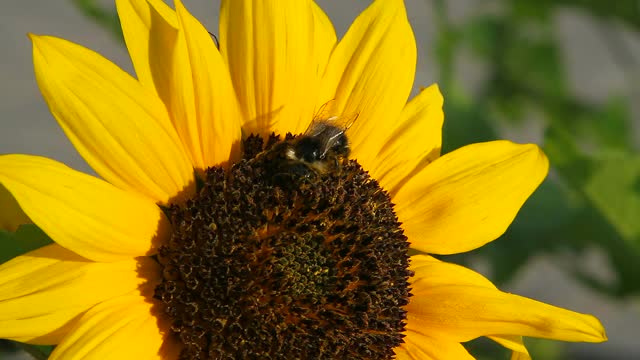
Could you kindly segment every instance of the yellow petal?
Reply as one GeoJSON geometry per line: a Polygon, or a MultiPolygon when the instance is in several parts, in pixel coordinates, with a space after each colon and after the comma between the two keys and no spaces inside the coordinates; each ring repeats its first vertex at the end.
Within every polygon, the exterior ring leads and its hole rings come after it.
{"type": "Polygon", "coordinates": [[[158,310],[142,296],[130,294],[122,296],[100,303],[85,313],[76,323],[69,333],[55,349],[51,355],[50,359],[94,359],[98,360],[143,359],[167,359],[176,358],[175,349],[168,349],[163,346],[168,335],[168,327],[153,316],[158,310]]]}
{"type": "Polygon", "coordinates": [[[195,168],[202,171],[209,167],[223,164],[230,161],[234,162],[240,158],[241,122],[241,113],[228,70],[209,33],[185,8],[180,0],[176,0],[175,4],[180,26],[173,66],[171,109],[173,122],[190,155],[195,168]]]}
{"type": "Polygon", "coordinates": [[[314,1],[310,1],[310,5],[312,9],[313,19],[313,28],[312,32],[314,45],[313,50],[316,57],[317,73],[322,76],[325,73],[331,54],[337,43],[337,38],[335,30],[330,19],[322,9],[314,1]]]}
{"type": "Polygon", "coordinates": [[[495,341],[505,347],[512,350],[511,360],[532,360],[524,344],[521,336],[496,335],[487,337],[495,341]]]}
{"type": "Polygon", "coordinates": [[[99,261],[113,261],[153,253],[156,244],[165,240],[169,233],[169,223],[160,209],[147,198],[120,190],[104,181],[83,173],[75,171],[60,163],[46,158],[26,155],[2,155],[0,159],[0,183],[8,189],[30,219],[58,244],[92,260],[99,261]]]}
{"type": "Polygon", "coordinates": [[[0,266],[0,337],[13,340],[38,344],[57,344],[69,329],[74,320],[96,303],[136,290],[150,279],[159,278],[159,266],[150,258],[131,259],[108,263],[99,263],[90,261],[56,244],[52,244],[13,259],[0,266]]]}
{"type": "Polygon", "coordinates": [[[153,90],[167,105],[171,94],[170,87],[171,61],[175,46],[178,26],[176,16],[173,10],[160,0],[116,0],[116,5],[125,41],[139,81],[144,86],[153,90]]]}
{"type": "Polygon", "coordinates": [[[410,270],[415,271],[415,276],[410,278],[410,283],[416,287],[432,287],[455,284],[461,285],[482,286],[491,289],[497,289],[492,282],[480,274],[462,266],[441,261],[429,255],[415,255],[410,258],[410,270]],[[432,274],[427,277],[426,274],[432,274]]]}
{"type": "Polygon", "coordinates": [[[19,225],[31,223],[31,222],[27,215],[25,214],[9,191],[0,183],[0,230],[16,231],[19,225]]]}
{"type": "Polygon", "coordinates": [[[35,73],[37,81],[50,110],[78,151],[92,168],[107,181],[122,189],[138,192],[164,204],[170,199],[185,195],[195,189],[191,164],[171,123],[164,105],[155,94],[116,66],[96,53],[73,43],[52,37],[32,35],[35,73]]]}
{"type": "Polygon", "coordinates": [[[411,90],[415,74],[416,58],[416,45],[412,30],[407,18],[405,7],[402,0],[376,0],[356,19],[332,54],[323,82],[320,103],[335,98],[334,108],[337,113],[348,114],[358,114],[358,118],[348,132],[352,149],[352,157],[358,160],[367,170],[373,168],[377,154],[393,131],[398,127],[399,115],[406,103],[411,90]]]}
{"type": "Polygon", "coordinates": [[[405,333],[404,344],[395,349],[396,355],[396,359],[401,360],[472,360],[474,359],[460,343],[445,339],[436,339],[422,332],[429,332],[429,329],[422,329],[422,331],[410,330],[405,333]]]}
{"type": "Polygon", "coordinates": [[[397,126],[390,134],[377,156],[370,173],[381,185],[385,189],[393,196],[400,186],[432,161],[439,157],[442,140],[442,128],[444,117],[442,108],[443,104],[443,98],[437,85],[434,84],[423,90],[404,107],[398,121],[397,126]]]}
{"type": "Polygon", "coordinates": [[[392,198],[399,218],[413,248],[429,253],[446,254],[459,253],[477,248],[503,234],[525,201],[543,180],[548,170],[548,160],[538,147],[532,144],[520,145],[505,141],[494,141],[466,146],[440,157],[406,182],[392,198]]]}
{"type": "Polygon", "coordinates": [[[481,336],[497,335],[503,337],[507,335],[528,336],[570,341],[600,342],[606,340],[604,330],[598,320],[593,316],[574,312],[515,295],[502,292],[494,288],[487,279],[472,271],[457,265],[436,261],[427,261],[420,256],[416,262],[413,256],[411,268],[416,274],[411,280],[412,296],[406,308],[408,312],[407,331],[418,331],[428,329],[435,336],[459,342],[465,342],[481,336]]]}
{"type": "Polygon", "coordinates": [[[310,0],[259,1],[243,0],[222,0],[220,15],[220,50],[229,68],[241,107],[244,111],[245,121],[243,128],[245,134],[254,133],[267,135],[272,131],[282,134],[288,132],[299,133],[304,131],[313,117],[320,86],[320,80],[326,68],[326,62],[336,40],[334,29],[321,9],[310,0]]]}

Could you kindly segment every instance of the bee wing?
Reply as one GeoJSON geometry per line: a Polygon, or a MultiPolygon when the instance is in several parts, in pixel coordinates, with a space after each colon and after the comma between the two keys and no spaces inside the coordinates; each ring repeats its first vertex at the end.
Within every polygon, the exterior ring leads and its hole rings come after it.
{"type": "Polygon", "coordinates": [[[320,107],[316,112],[313,119],[325,119],[333,116],[337,114],[338,112],[336,108],[337,107],[335,99],[331,99],[322,105],[320,107]]]}
{"type": "Polygon", "coordinates": [[[353,125],[359,114],[358,113],[344,114],[340,114],[336,109],[336,102],[334,98],[321,106],[314,116],[312,121],[304,134],[310,136],[317,136],[326,130],[327,127],[335,127],[342,130],[342,134],[353,125]]]}
{"type": "Polygon", "coordinates": [[[337,145],[344,147],[348,147],[348,141],[345,135],[345,131],[353,124],[358,116],[358,114],[348,116],[335,116],[325,119],[315,119],[305,133],[306,136],[311,136],[320,142],[320,150],[321,148],[320,158],[324,158],[329,151],[337,145]]]}

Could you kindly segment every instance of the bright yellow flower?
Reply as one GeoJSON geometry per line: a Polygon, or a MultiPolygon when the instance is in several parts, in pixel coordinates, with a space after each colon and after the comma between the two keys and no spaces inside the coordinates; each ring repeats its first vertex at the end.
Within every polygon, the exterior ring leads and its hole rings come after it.
{"type": "MultiPolygon", "coordinates": [[[[340,321],[316,327],[310,343],[279,342],[277,334],[298,334],[318,318],[299,313],[292,304],[308,301],[270,293],[276,274],[246,288],[253,292],[265,291],[262,298],[245,298],[239,292],[237,304],[187,303],[183,293],[177,307],[171,298],[176,277],[188,277],[181,264],[206,272],[208,267],[180,261],[183,248],[203,235],[237,237],[216,225],[218,215],[230,221],[223,226],[240,228],[253,219],[232,217],[237,208],[261,205],[250,200],[204,221],[196,204],[204,198],[214,204],[213,189],[223,181],[211,181],[216,170],[244,169],[240,143],[250,134],[303,133],[322,104],[332,99],[336,113],[359,114],[348,131],[353,158],[387,191],[412,248],[429,254],[453,254],[472,250],[502,235],[526,199],[546,176],[549,162],[536,145],[519,145],[503,140],[467,146],[440,157],[443,100],[435,84],[407,102],[414,78],[416,46],[402,0],[377,0],[359,16],[339,43],[330,20],[311,0],[284,1],[222,0],[219,51],[205,28],[176,0],[176,11],[169,8],[161,0],[116,0],[127,45],[137,74],[136,80],[94,51],[55,37],[31,35],[37,82],[54,116],[78,151],[102,179],[82,174],[48,158],[24,155],[0,155],[0,182],[12,196],[0,189],[5,229],[30,219],[56,242],[0,265],[0,337],[34,344],[58,344],[51,358],[144,359],[177,357],[187,343],[194,352],[234,355],[232,347],[255,350],[243,342],[255,335],[275,358],[288,358],[278,346],[285,344],[319,354],[317,346],[352,345],[341,352],[371,350],[374,357],[397,357],[398,359],[473,359],[461,344],[484,335],[514,351],[514,358],[529,358],[520,336],[594,342],[605,341],[604,330],[597,319],[497,290],[489,280],[468,269],[419,254],[410,259],[412,298],[390,298],[389,318],[374,298],[379,286],[405,290],[407,276],[383,281],[362,273],[348,287],[370,287],[370,293],[359,293],[378,313],[355,319],[345,313],[340,321]],[[241,311],[279,306],[272,316],[289,328],[232,328],[242,323],[226,313],[202,313],[203,305],[244,318],[266,314],[241,311]],[[189,313],[214,319],[204,323],[213,328],[199,329],[189,324],[189,313]],[[356,322],[359,332],[339,333],[356,322]],[[213,341],[229,331],[239,337],[213,341]],[[351,344],[352,339],[373,339],[371,343],[351,344]],[[339,340],[325,338],[324,329],[339,340]],[[385,332],[373,325],[390,326],[385,332]],[[391,339],[389,345],[375,339],[391,339]]],[[[350,252],[336,266],[357,273],[352,254],[362,250],[344,229],[353,219],[348,216],[336,220],[345,224],[342,233],[318,240],[318,244],[344,240],[350,252]]],[[[270,254],[245,253],[248,263],[281,261],[272,267],[286,273],[289,260],[270,254]]],[[[377,186],[371,189],[383,202],[360,199],[373,218],[390,205],[377,186]]],[[[328,291],[312,281],[286,285],[310,296],[328,291]]],[[[212,275],[210,282],[252,283],[256,267],[240,280],[217,272],[212,275]]],[[[283,207],[263,215],[274,218],[300,209],[283,207]]],[[[335,269],[317,268],[307,275],[318,280],[335,269]]],[[[218,256],[211,266],[218,271],[231,257],[218,256]]],[[[407,274],[405,254],[396,259],[400,274],[407,274]]],[[[393,227],[380,229],[402,241],[406,237],[393,227]]],[[[190,255],[206,259],[215,249],[199,249],[190,255]]],[[[279,195],[294,190],[274,190],[261,195],[287,200],[279,195]]],[[[344,203],[343,211],[364,211],[359,204],[344,203]]],[[[257,240],[262,241],[279,229],[265,228],[257,240]]],[[[314,261],[317,253],[291,248],[314,261]]],[[[244,271],[244,266],[226,268],[235,274],[244,271]]],[[[307,204],[316,200],[307,197],[294,204],[307,204]]],[[[224,248],[232,254],[245,247],[224,248]]],[[[224,205],[237,198],[220,198],[224,205]]]]}

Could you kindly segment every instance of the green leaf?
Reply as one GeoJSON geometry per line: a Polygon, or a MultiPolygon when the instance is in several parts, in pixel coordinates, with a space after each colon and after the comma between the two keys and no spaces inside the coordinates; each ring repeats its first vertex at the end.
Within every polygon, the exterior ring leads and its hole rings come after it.
{"type": "Polygon", "coordinates": [[[585,185],[585,194],[622,236],[626,240],[632,243],[640,248],[640,192],[638,188],[640,181],[640,155],[621,152],[611,152],[600,155],[595,161],[594,172],[585,185]]]}
{"type": "Polygon", "coordinates": [[[622,21],[637,28],[640,28],[640,7],[637,0],[617,0],[613,1],[591,0],[544,0],[540,2],[548,6],[554,5],[569,6],[577,9],[581,9],[593,16],[609,19],[618,20],[622,21]]]}
{"type": "Polygon", "coordinates": [[[549,4],[542,1],[513,0],[512,0],[510,3],[513,15],[518,21],[527,20],[533,20],[541,22],[549,21],[553,13],[554,7],[549,4]]]}
{"type": "Polygon", "coordinates": [[[113,5],[108,8],[104,5],[99,4],[97,0],[72,0],[72,2],[78,9],[82,13],[87,17],[93,20],[94,22],[108,31],[120,42],[124,43],[124,39],[121,28],[118,15],[113,5]]]}
{"type": "Polygon", "coordinates": [[[578,264],[571,264],[569,269],[580,282],[596,291],[617,297],[621,297],[640,293],[640,266],[640,252],[637,247],[624,240],[617,230],[602,214],[598,209],[592,206],[586,206],[576,217],[574,223],[567,230],[567,234],[575,239],[579,239],[590,246],[597,246],[605,252],[616,279],[612,281],[603,281],[598,277],[593,276],[583,267],[578,264]]]}
{"type": "Polygon", "coordinates": [[[444,105],[444,110],[446,115],[449,120],[444,122],[443,133],[443,154],[472,143],[494,140],[498,137],[495,131],[490,124],[490,120],[488,116],[489,111],[482,106],[465,103],[462,96],[450,91],[444,105]]]}
{"type": "Polygon", "coordinates": [[[466,24],[463,25],[460,38],[464,43],[469,45],[474,52],[482,57],[487,57],[496,52],[498,46],[503,46],[502,38],[506,35],[504,31],[506,25],[503,17],[488,15],[486,16],[479,16],[472,19],[466,24]]]}
{"type": "Polygon", "coordinates": [[[567,355],[566,346],[564,343],[547,339],[527,338],[523,338],[528,351],[533,359],[542,359],[553,360],[568,359],[567,355]]]}
{"type": "Polygon", "coordinates": [[[0,230],[0,263],[3,263],[15,257],[49,244],[53,242],[44,232],[35,225],[31,224],[26,224],[21,226],[14,232],[0,230]]]}
{"type": "Polygon", "coordinates": [[[640,260],[640,225],[637,220],[640,208],[640,160],[638,155],[620,151],[610,152],[602,152],[590,157],[578,146],[574,138],[568,133],[556,127],[551,127],[547,132],[545,139],[545,151],[555,166],[553,170],[561,181],[566,183],[567,194],[575,200],[577,208],[570,222],[552,234],[554,237],[582,244],[583,247],[595,245],[604,250],[616,275],[615,282],[604,283],[583,271],[579,264],[573,264],[571,270],[579,281],[595,290],[608,293],[613,296],[623,296],[640,293],[640,268],[638,264],[640,260]]]}
{"type": "Polygon", "coordinates": [[[575,189],[582,189],[586,180],[590,177],[594,170],[595,165],[588,156],[583,153],[578,146],[573,135],[562,127],[552,125],[546,130],[545,137],[544,151],[551,161],[553,166],[569,185],[575,189]]]}
{"type": "Polygon", "coordinates": [[[566,80],[560,57],[559,49],[549,34],[542,29],[535,37],[524,31],[514,34],[510,46],[504,54],[507,74],[505,75],[511,83],[519,84],[512,86],[525,96],[543,96],[547,99],[566,96],[566,80]]]}
{"type": "Polygon", "coordinates": [[[625,98],[614,97],[596,111],[588,113],[589,115],[588,121],[583,122],[585,128],[583,132],[590,138],[594,139],[594,143],[601,148],[609,149],[632,150],[632,135],[631,116],[629,106],[625,98]]]}

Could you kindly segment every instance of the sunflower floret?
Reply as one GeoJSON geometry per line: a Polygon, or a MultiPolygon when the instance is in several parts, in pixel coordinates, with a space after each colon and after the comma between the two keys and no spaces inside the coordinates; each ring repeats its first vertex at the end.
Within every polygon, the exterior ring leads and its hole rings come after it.
{"type": "MultiPolygon", "coordinates": [[[[162,301],[172,322],[172,329],[184,343],[183,358],[232,358],[389,359],[402,340],[406,317],[405,307],[409,297],[408,242],[401,229],[387,193],[353,160],[345,161],[340,171],[313,178],[301,178],[295,187],[275,186],[264,174],[269,172],[268,164],[255,158],[241,161],[227,172],[218,166],[207,170],[204,188],[183,207],[175,206],[170,209],[174,230],[170,243],[160,248],[159,259],[164,268],[164,280],[156,289],[156,297],[162,301]]],[[[244,147],[257,146],[257,141],[244,147]]]]}

